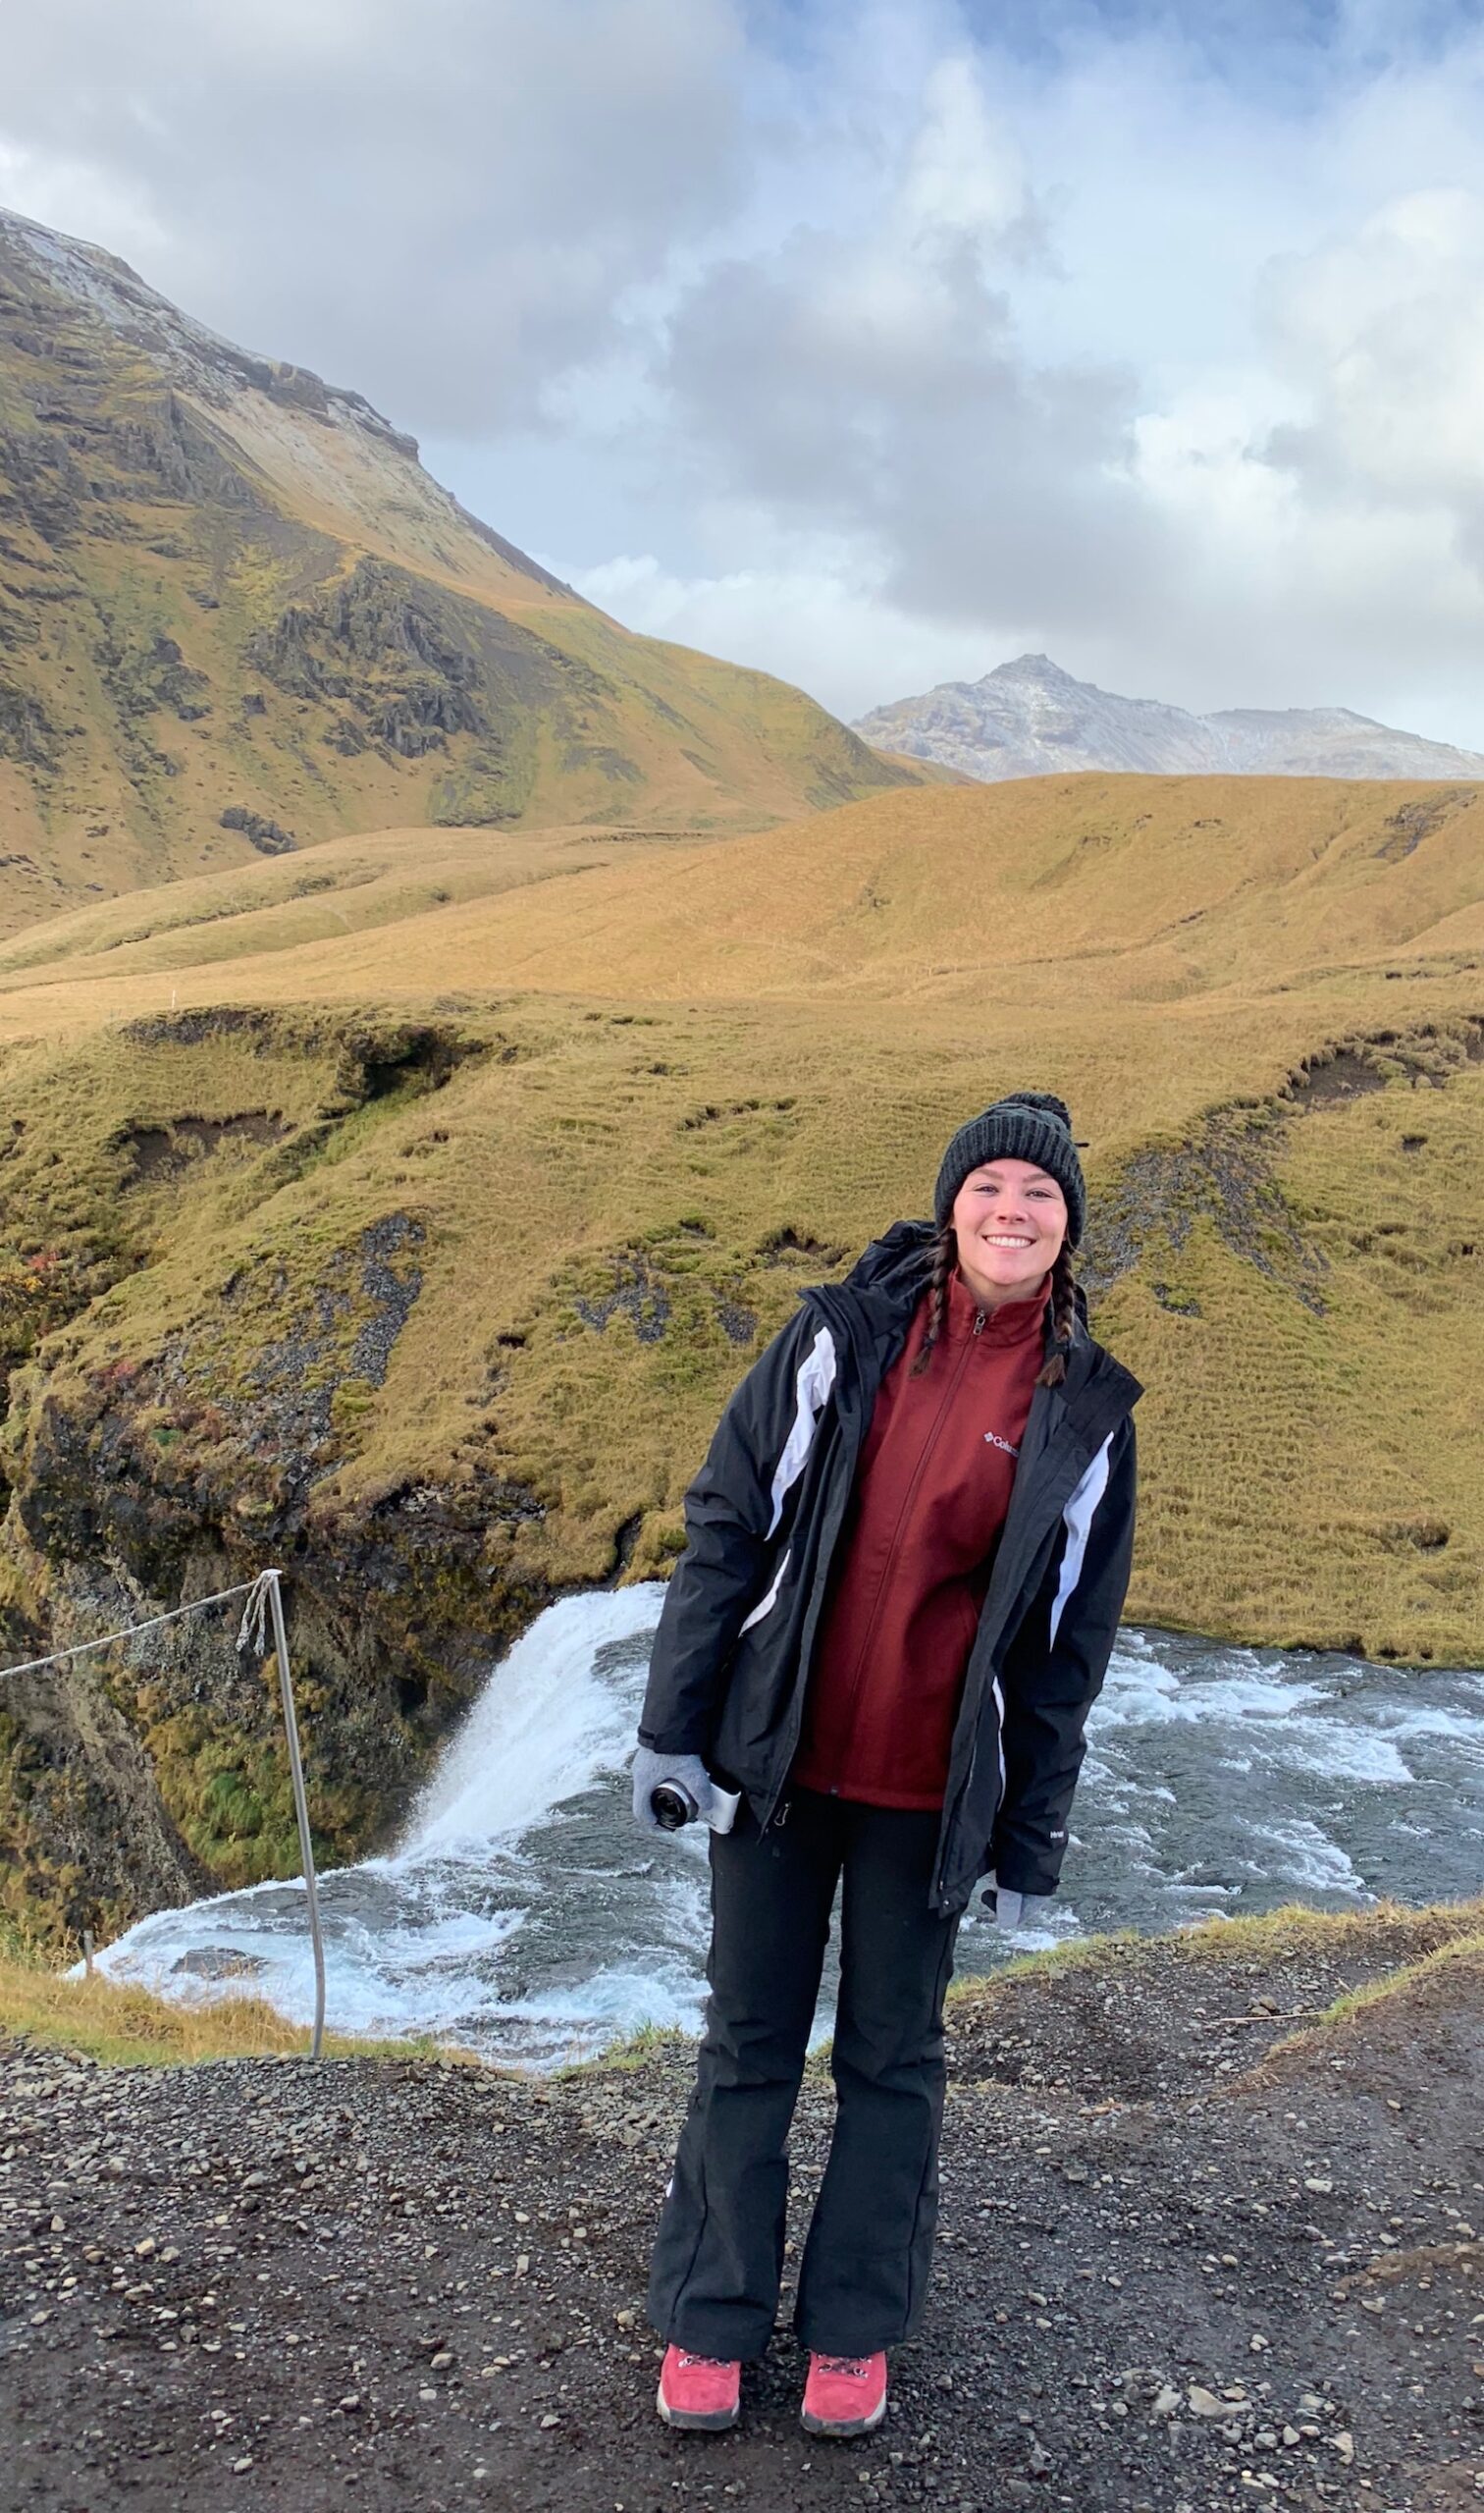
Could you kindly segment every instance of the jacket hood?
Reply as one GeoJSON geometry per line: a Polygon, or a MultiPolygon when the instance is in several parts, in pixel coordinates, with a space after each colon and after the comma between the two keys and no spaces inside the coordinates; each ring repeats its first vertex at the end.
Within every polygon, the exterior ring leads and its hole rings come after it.
{"type": "Polygon", "coordinates": [[[928,1283],[936,1226],[928,1220],[900,1220],[869,1245],[845,1279],[845,1289],[883,1296],[892,1301],[914,1304],[928,1283]]]}

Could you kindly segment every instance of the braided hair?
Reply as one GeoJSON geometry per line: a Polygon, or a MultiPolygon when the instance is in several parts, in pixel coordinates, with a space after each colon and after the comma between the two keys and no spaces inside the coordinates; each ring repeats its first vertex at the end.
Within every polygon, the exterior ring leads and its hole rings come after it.
{"type": "Polygon", "coordinates": [[[1077,1326],[1076,1280],[1071,1255],[1064,1242],[1052,1265],[1050,1303],[1054,1348],[1037,1378],[1037,1385],[1051,1387],[1061,1384],[1066,1375],[1067,1358],[1074,1340],[1077,1326]]]}
{"type": "MultiPolygon", "coordinates": [[[[1063,1383],[1077,1325],[1076,1279],[1071,1254],[1064,1243],[1052,1264],[1050,1283],[1050,1307],[1054,1348],[1037,1377],[1036,1383],[1050,1388],[1063,1383]]],[[[931,1246],[927,1331],[911,1375],[925,1373],[946,1322],[950,1280],[957,1262],[957,1237],[951,1219],[938,1229],[931,1246]]]]}
{"type": "Polygon", "coordinates": [[[922,1349],[913,1367],[913,1377],[922,1374],[928,1365],[932,1352],[945,1324],[948,1305],[948,1287],[957,1259],[957,1235],[950,1219],[938,1228],[932,1244],[928,1290],[928,1309],[927,1330],[922,1349]]]}

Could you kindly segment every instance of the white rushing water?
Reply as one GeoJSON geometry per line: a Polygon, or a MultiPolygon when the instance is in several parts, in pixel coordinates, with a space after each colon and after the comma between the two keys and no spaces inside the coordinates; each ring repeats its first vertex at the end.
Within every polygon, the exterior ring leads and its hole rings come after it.
{"type": "MultiPolygon", "coordinates": [[[[695,2027],[700,2015],[707,1930],[706,1836],[658,1839],[632,1826],[625,1776],[662,1588],[647,1585],[567,1599],[549,1609],[496,1668],[392,1851],[321,1877],[332,2028],[365,2035],[431,2035],[532,2065],[559,2065],[648,2022],[695,2027]]],[[[1294,1899],[1355,1908],[1386,1893],[1412,1901],[1476,1894],[1484,1880],[1484,1677],[1464,1672],[1401,1673],[1345,1658],[1237,1649],[1155,1632],[1124,1631],[1094,1713],[1064,1883],[1046,1936],[1112,1927],[1158,1928],[1294,1899]]],[[[99,1958],[108,1972],[187,1999],[255,1992],[297,2020],[313,2011],[301,1884],[271,1884],[145,1918],[99,1958]]],[[[960,1971],[985,1971],[1012,1950],[974,1912],[960,1937],[960,1971]]]]}

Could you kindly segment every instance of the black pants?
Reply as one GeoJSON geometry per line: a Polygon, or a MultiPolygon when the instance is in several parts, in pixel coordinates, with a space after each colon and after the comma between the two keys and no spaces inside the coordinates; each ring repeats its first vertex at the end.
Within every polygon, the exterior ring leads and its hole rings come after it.
{"type": "Polygon", "coordinates": [[[711,1840],[714,1927],[708,1970],[711,1992],[696,2083],[653,2257],[649,2310],[661,2334],[696,2354],[732,2360],[761,2356],[773,2328],[782,2267],[787,2188],[786,2143],[817,2001],[835,1883],[843,1876],[840,1992],[831,2064],[838,2104],[830,2153],[802,2261],[794,2325],[805,2344],[825,2354],[866,2355],[903,2339],[917,2326],[926,2297],[937,2210],[937,2154],[943,2103],[942,2012],[958,1923],[928,1908],[939,1815],[883,1809],[795,1790],[764,1837],[744,1805],[733,1833],[711,1840]]]}

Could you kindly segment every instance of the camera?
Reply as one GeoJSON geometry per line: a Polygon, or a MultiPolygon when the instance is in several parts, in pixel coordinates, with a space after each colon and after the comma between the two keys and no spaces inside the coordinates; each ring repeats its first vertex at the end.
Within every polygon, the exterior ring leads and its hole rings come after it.
{"type": "Polygon", "coordinates": [[[688,1790],[675,1781],[662,1781],[651,1792],[650,1805],[659,1829],[675,1832],[694,1820],[699,1811],[697,1802],[688,1790]]]}
{"type": "MultiPolygon", "coordinates": [[[[698,1800],[682,1783],[670,1777],[658,1783],[651,1792],[650,1805],[657,1827],[665,1832],[676,1832],[695,1820],[700,1811],[698,1800]]],[[[740,1791],[728,1791],[713,1781],[711,1809],[708,1820],[712,1831],[723,1834],[731,1831],[740,1803],[740,1791]]]]}

